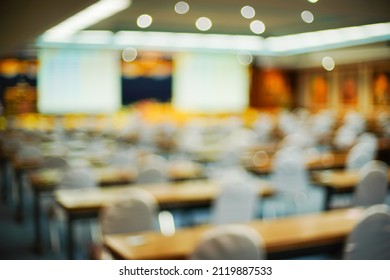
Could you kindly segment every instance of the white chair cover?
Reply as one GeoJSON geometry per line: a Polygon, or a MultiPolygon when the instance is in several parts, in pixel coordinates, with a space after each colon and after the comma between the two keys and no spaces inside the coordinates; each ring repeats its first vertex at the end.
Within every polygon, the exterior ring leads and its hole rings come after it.
{"type": "Polygon", "coordinates": [[[360,181],[355,190],[354,195],[354,199],[353,204],[356,206],[363,206],[365,207],[374,205],[384,203],[386,198],[387,193],[388,179],[388,166],[384,162],[378,161],[371,161],[364,165],[361,170],[361,177],[360,181]]]}
{"type": "Polygon", "coordinates": [[[255,186],[251,178],[237,171],[237,172],[231,169],[227,169],[225,175],[220,175],[227,177],[219,183],[221,188],[220,192],[212,205],[211,212],[211,222],[214,224],[223,224],[247,222],[255,218],[259,200],[257,195],[255,186]]]}
{"type": "Polygon", "coordinates": [[[63,169],[63,170],[70,167],[68,162],[63,158],[62,157],[58,157],[52,156],[53,157],[48,157],[44,159],[42,166],[44,168],[54,168],[63,169]]]}
{"type": "Polygon", "coordinates": [[[307,201],[309,181],[307,171],[304,160],[304,154],[302,149],[295,147],[287,147],[280,150],[275,154],[273,162],[273,171],[271,175],[271,180],[278,190],[283,204],[282,204],[285,209],[289,206],[294,208],[294,212],[298,212],[298,207],[301,207],[307,201]]]}
{"type": "Polygon", "coordinates": [[[378,204],[367,209],[363,218],[358,223],[348,237],[346,243],[344,250],[344,259],[351,260],[390,260],[390,209],[388,205],[382,204],[378,204]]]}
{"type": "Polygon", "coordinates": [[[150,193],[142,189],[137,188],[133,188],[114,202],[106,207],[102,212],[100,216],[102,232],[103,234],[122,233],[137,232],[151,230],[156,230],[157,223],[158,207],[157,201],[155,199],[150,193]]]}
{"type": "Polygon", "coordinates": [[[64,189],[64,188],[73,189],[85,189],[90,188],[97,187],[98,183],[92,171],[92,170],[85,168],[71,168],[67,170],[66,171],[63,175],[59,188],[64,189]]]}
{"type": "Polygon", "coordinates": [[[371,143],[365,142],[361,142],[363,143],[358,143],[352,147],[350,151],[348,152],[346,162],[346,168],[350,170],[354,170],[362,168],[365,164],[375,159],[376,155],[376,150],[371,143]]]}
{"type": "Polygon", "coordinates": [[[138,174],[138,176],[136,182],[138,184],[143,184],[162,183],[167,182],[168,180],[166,173],[158,168],[150,167],[151,168],[146,168],[141,170],[138,174]]]}
{"type": "Polygon", "coordinates": [[[258,260],[266,258],[261,237],[254,229],[243,225],[226,225],[216,227],[206,232],[194,250],[190,257],[193,260],[258,260]]]}

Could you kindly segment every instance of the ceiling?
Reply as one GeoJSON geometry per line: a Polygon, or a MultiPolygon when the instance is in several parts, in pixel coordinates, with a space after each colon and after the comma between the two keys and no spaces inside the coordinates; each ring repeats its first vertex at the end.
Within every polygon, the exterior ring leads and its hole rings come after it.
{"type": "MultiPolygon", "coordinates": [[[[212,28],[204,33],[212,33],[254,35],[249,28],[249,23],[255,19],[261,20],[266,26],[266,31],[259,36],[265,37],[286,35],[312,31],[384,22],[390,22],[390,0],[320,0],[316,3],[311,3],[306,0],[189,0],[185,1],[191,6],[189,12],[183,15],[175,14],[173,5],[180,0],[133,0],[129,8],[88,28],[92,30],[110,30],[115,32],[119,30],[141,30],[136,24],[137,17],[142,14],[150,14],[153,18],[153,25],[143,30],[148,31],[198,32],[194,24],[197,18],[204,16],[210,18],[213,23],[212,28]],[[256,14],[252,20],[243,18],[240,13],[240,8],[245,5],[249,5],[255,8],[256,14]],[[310,24],[303,22],[300,15],[303,10],[310,10],[314,16],[314,22],[310,24]]],[[[51,27],[95,2],[96,0],[66,0],[61,1],[49,0],[3,0],[0,5],[0,56],[8,55],[24,49],[34,43],[35,38],[51,27]]]]}

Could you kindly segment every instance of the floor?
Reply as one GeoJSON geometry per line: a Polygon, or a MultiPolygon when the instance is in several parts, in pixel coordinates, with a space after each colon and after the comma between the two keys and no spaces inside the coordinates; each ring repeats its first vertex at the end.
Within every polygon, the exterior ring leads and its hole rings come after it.
{"type": "MultiPolygon", "coordinates": [[[[25,218],[23,222],[17,222],[14,217],[15,211],[15,206],[11,199],[6,202],[1,201],[0,206],[0,259],[5,260],[35,260],[33,259],[41,260],[62,259],[61,254],[57,254],[48,249],[41,254],[36,254],[33,250],[33,219],[31,211],[24,211],[25,218]]],[[[26,198],[26,209],[32,209],[32,202],[31,197],[29,194],[26,198]]],[[[49,244],[45,244],[45,248],[49,248],[49,244]]],[[[46,236],[43,240],[49,240],[46,236]]]]}

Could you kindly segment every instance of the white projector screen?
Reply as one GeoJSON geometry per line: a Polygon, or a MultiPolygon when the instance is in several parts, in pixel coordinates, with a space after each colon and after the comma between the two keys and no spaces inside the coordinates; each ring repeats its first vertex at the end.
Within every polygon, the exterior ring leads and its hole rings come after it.
{"type": "Polygon", "coordinates": [[[249,73],[248,66],[239,63],[236,55],[230,54],[202,53],[179,53],[174,56],[174,73],[173,71],[172,100],[173,106],[178,109],[195,112],[210,113],[241,112],[247,108],[249,96],[249,73]]]}
{"type": "Polygon", "coordinates": [[[38,87],[38,110],[42,113],[60,114],[65,113],[112,113],[119,109],[120,105],[121,84],[120,77],[120,62],[117,52],[112,50],[71,48],[66,48],[47,48],[40,50],[39,54],[38,87]]]}

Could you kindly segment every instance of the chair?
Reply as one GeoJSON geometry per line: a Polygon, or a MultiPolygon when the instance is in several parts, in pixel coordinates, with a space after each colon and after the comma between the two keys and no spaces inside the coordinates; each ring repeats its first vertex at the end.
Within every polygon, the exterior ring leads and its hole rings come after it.
{"type": "Polygon", "coordinates": [[[113,257],[102,248],[102,240],[104,235],[109,234],[134,233],[144,231],[156,231],[159,229],[158,218],[159,207],[157,202],[154,197],[150,193],[143,189],[134,187],[123,195],[104,207],[100,214],[100,236],[99,241],[94,247],[93,258],[104,259],[110,259],[113,257]]]}
{"type": "Polygon", "coordinates": [[[314,134],[315,138],[320,139],[324,137],[327,137],[331,132],[334,126],[335,122],[333,114],[331,111],[323,111],[319,113],[310,117],[311,129],[312,133],[314,134]]]}
{"type": "MultiPolygon", "coordinates": [[[[369,133],[364,133],[353,141],[356,142],[348,152],[347,154],[345,168],[347,170],[354,171],[362,169],[364,165],[365,165],[374,160],[375,160],[377,151],[377,142],[375,138],[369,133]]],[[[339,196],[338,202],[339,201],[341,202],[342,208],[345,203],[350,204],[350,197],[349,195],[346,197],[339,196]]]]}
{"type": "Polygon", "coordinates": [[[244,225],[225,225],[213,228],[206,232],[191,254],[190,259],[195,260],[259,260],[265,258],[265,251],[263,246],[263,242],[259,234],[253,229],[244,225]]]}
{"type": "Polygon", "coordinates": [[[317,141],[311,132],[301,129],[293,133],[291,133],[285,136],[279,143],[282,148],[287,147],[298,147],[302,149],[307,149],[315,147],[317,141]]]}
{"type": "Polygon", "coordinates": [[[100,216],[102,234],[124,233],[137,232],[152,230],[157,230],[158,203],[150,193],[140,188],[134,187],[124,195],[123,195],[113,202],[105,207],[100,216]]]}
{"type": "Polygon", "coordinates": [[[219,184],[221,188],[220,192],[212,204],[211,213],[211,223],[216,224],[241,223],[250,221],[255,218],[259,200],[252,179],[244,174],[240,174],[231,169],[225,169],[226,173],[223,175],[227,178],[219,184]]]}
{"type": "Polygon", "coordinates": [[[42,164],[42,168],[55,168],[64,170],[70,167],[69,163],[63,158],[61,157],[52,156],[45,158],[42,164]]]}
{"type": "Polygon", "coordinates": [[[357,132],[352,128],[346,125],[343,125],[336,130],[335,135],[333,140],[333,144],[337,150],[344,150],[348,149],[353,146],[356,140],[357,136],[357,132]]]}
{"type": "Polygon", "coordinates": [[[296,116],[288,111],[284,111],[279,114],[277,126],[279,130],[282,134],[284,136],[291,134],[298,130],[300,125],[298,120],[296,116]]]}
{"type": "Polygon", "coordinates": [[[147,184],[160,183],[164,183],[168,181],[166,173],[159,169],[152,167],[148,168],[146,168],[142,170],[138,173],[138,176],[136,182],[138,184],[147,184]]]}
{"type": "Polygon", "coordinates": [[[354,193],[353,204],[355,206],[361,206],[365,207],[373,205],[378,204],[384,203],[386,198],[387,193],[388,177],[388,167],[385,163],[380,161],[375,160],[367,163],[363,166],[360,172],[361,176],[359,183],[355,189],[354,193]]]}
{"type": "Polygon", "coordinates": [[[364,117],[361,113],[352,111],[347,113],[344,118],[344,125],[345,125],[356,131],[357,134],[359,134],[364,132],[366,128],[366,121],[364,117]]]}
{"type": "Polygon", "coordinates": [[[88,160],[83,158],[77,157],[76,158],[72,158],[67,161],[72,169],[77,169],[88,170],[92,169],[92,163],[88,160]]]}
{"type": "Polygon", "coordinates": [[[370,149],[375,151],[378,149],[378,145],[379,145],[377,136],[373,133],[369,132],[364,132],[366,133],[362,133],[357,139],[357,143],[366,143],[370,145],[370,149]]]}
{"type": "Polygon", "coordinates": [[[39,149],[34,145],[25,144],[20,147],[20,150],[17,151],[15,156],[16,160],[25,161],[37,161],[41,162],[43,158],[43,157],[39,149]]]}
{"type": "Polygon", "coordinates": [[[55,141],[45,146],[45,154],[47,154],[51,156],[65,156],[70,153],[70,151],[65,145],[58,141],[55,141]]]}
{"type": "Polygon", "coordinates": [[[129,155],[125,153],[118,153],[114,155],[108,160],[108,164],[112,166],[123,167],[133,166],[135,160],[129,155]]]}
{"type": "Polygon", "coordinates": [[[349,260],[390,260],[390,206],[383,204],[380,204],[369,207],[366,211],[362,219],[357,223],[352,231],[347,238],[343,254],[343,258],[349,260]]]}
{"type": "Polygon", "coordinates": [[[248,148],[257,144],[257,134],[252,129],[246,128],[236,128],[228,133],[228,135],[222,139],[221,144],[227,150],[231,150],[239,153],[244,151],[248,148]]]}
{"type": "Polygon", "coordinates": [[[80,168],[72,167],[69,169],[63,174],[60,185],[57,187],[60,189],[85,189],[90,188],[97,187],[98,183],[91,169],[87,168],[80,168]]]}
{"type": "Polygon", "coordinates": [[[275,153],[273,161],[273,170],[271,176],[272,181],[280,193],[280,197],[283,208],[287,206],[292,206],[294,212],[299,212],[297,207],[301,207],[308,199],[308,191],[309,181],[306,166],[305,166],[303,150],[297,147],[285,147],[275,153]]]}
{"type": "Polygon", "coordinates": [[[137,156],[136,162],[140,169],[155,168],[161,170],[165,172],[165,171],[167,167],[167,161],[163,156],[156,154],[152,153],[150,154],[142,155],[138,157],[137,156]]]}
{"type": "Polygon", "coordinates": [[[254,123],[253,125],[253,129],[257,135],[257,140],[261,143],[268,143],[271,139],[272,133],[274,129],[274,125],[273,121],[269,115],[265,114],[260,114],[257,119],[254,123]]]}
{"type": "MultiPolygon", "coordinates": [[[[57,188],[60,189],[73,189],[78,190],[89,189],[97,187],[98,183],[94,175],[90,169],[82,168],[74,168],[71,167],[65,171],[59,184],[57,188]]],[[[52,248],[57,251],[61,251],[60,239],[59,234],[59,226],[56,222],[64,223],[66,219],[65,215],[57,205],[53,205],[52,209],[49,212],[49,231],[51,244],[52,248]]],[[[87,228],[83,228],[82,236],[79,235],[79,238],[84,238],[86,234],[85,230],[89,231],[90,236],[92,236],[92,239],[96,239],[94,226],[90,223],[86,223],[87,228]]]]}
{"type": "Polygon", "coordinates": [[[367,163],[375,159],[376,155],[376,149],[371,142],[360,142],[362,143],[358,143],[352,147],[350,151],[348,152],[346,162],[346,168],[349,170],[354,170],[359,169],[365,165],[367,163]]]}

